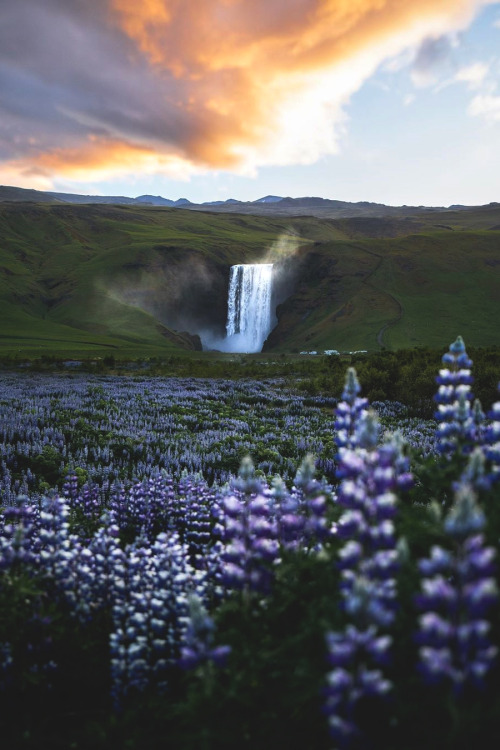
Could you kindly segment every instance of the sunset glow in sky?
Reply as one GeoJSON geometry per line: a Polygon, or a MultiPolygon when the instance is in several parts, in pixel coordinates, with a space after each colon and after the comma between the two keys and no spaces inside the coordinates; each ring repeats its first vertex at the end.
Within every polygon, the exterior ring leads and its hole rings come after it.
{"type": "Polygon", "coordinates": [[[195,202],[231,198],[254,200],[268,193],[293,196],[318,195],[329,198],[418,205],[480,204],[500,200],[500,3],[489,0],[4,0],[0,5],[0,184],[89,194],[136,195],[150,193],[172,198],[185,197],[195,202]]]}

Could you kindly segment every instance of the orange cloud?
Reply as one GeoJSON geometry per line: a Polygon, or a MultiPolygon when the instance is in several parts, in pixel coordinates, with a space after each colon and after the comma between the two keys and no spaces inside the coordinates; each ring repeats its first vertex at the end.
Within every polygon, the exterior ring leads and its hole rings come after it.
{"type": "Polygon", "coordinates": [[[414,30],[420,37],[423,33],[439,33],[468,22],[480,7],[495,0],[188,0],[148,0],[139,4],[136,0],[111,0],[118,24],[137,44],[141,51],[148,55],[153,63],[173,71],[183,71],[182,75],[200,76],[212,71],[252,66],[272,77],[294,70],[318,70],[347,58],[371,44],[400,34],[405,37],[414,30]]]}
{"type": "Polygon", "coordinates": [[[481,7],[498,0],[87,0],[77,8],[66,0],[47,0],[42,13],[37,0],[7,4],[0,12],[0,48],[7,56],[7,85],[3,86],[0,107],[0,150],[5,156],[0,168],[0,180],[18,174],[24,184],[41,186],[59,176],[78,181],[103,180],[117,173],[163,173],[178,178],[214,168],[253,173],[259,166],[311,163],[323,155],[335,153],[346,123],[345,107],[351,97],[383,62],[408,50],[416,50],[424,42],[466,28],[481,7]],[[2,44],[2,29],[17,29],[17,37],[2,44]]]}
{"type": "Polygon", "coordinates": [[[343,121],[342,106],[384,59],[428,38],[467,26],[479,8],[493,0],[189,0],[151,0],[143,4],[133,0],[110,0],[118,24],[159,73],[171,74],[183,82],[186,94],[184,106],[198,125],[182,145],[188,159],[212,167],[228,168],[240,164],[249,168],[258,164],[309,161],[336,150],[335,126],[343,121]]]}
{"type": "Polygon", "coordinates": [[[189,163],[183,158],[171,153],[161,153],[152,148],[139,146],[106,138],[91,137],[79,146],[55,149],[41,153],[28,159],[17,159],[0,166],[0,181],[10,184],[20,178],[27,187],[42,189],[50,189],[56,176],[76,181],[105,180],[119,173],[128,174],[139,172],[149,174],[160,173],[169,175],[177,179],[182,179],[189,171],[189,163]]]}

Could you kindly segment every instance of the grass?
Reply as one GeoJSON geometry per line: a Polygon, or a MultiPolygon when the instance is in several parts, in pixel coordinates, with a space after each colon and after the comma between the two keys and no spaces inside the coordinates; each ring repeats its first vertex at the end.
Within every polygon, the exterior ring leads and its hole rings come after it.
{"type": "Polygon", "coordinates": [[[17,203],[0,203],[0,355],[30,356],[42,353],[99,353],[110,348],[120,356],[160,356],[195,346],[193,341],[177,332],[200,333],[205,325],[224,331],[229,268],[233,263],[262,261],[270,256],[284,271],[286,281],[278,313],[278,324],[266,346],[272,352],[333,349],[346,350],[438,346],[460,333],[480,346],[498,344],[497,321],[499,310],[500,263],[497,258],[500,229],[500,205],[425,215],[412,219],[320,219],[310,216],[290,217],[225,214],[154,207],[17,203]],[[286,264],[280,256],[278,240],[285,237],[297,247],[286,264]]]}

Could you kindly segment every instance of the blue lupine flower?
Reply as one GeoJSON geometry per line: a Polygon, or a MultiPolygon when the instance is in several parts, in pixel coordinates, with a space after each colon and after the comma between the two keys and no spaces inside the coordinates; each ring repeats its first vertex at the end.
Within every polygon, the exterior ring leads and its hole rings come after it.
{"type": "Polygon", "coordinates": [[[328,633],[326,637],[329,661],[333,669],[327,674],[327,684],[324,690],[324,709],[327,716],[330,734],[341,748],[348,747],[362,736],[355,720],[355,711],[360,699],[372,697],[384,698],[392,689],[392,683],[384,675],[379,666],[385,666],[388,662],[392,640],[391,636],[380,636],[375,626],[360,628],[350,624],[343,633],[328,633]]]}
{"type": "Polygon", "coordinates": [[[210,662],[218,666],[224,666],[231,651],[230,646],[214,646],[214,638],[215,626],[213,620],[208,614],[199,597],[192,595],[188,599],[188,622],[184,644],[181,648],[181,656],[178,663],[183,669],[191,669],[210,662]]]}
{"type": "MultiPolygon", "coordinates": [[[[490,422],[485,430],[484,443],[484,451],[486,458],[490,461],[492,466],[490,478],[497,481],[500,476],[500,401],[496,401],[493,405],[488,415],[490,422]]],[[[500,391],[500,382],[497,389],[500,391]]]]}
{"type": "Polygon", "coordinates": [[[269,590],[273,578],[272,565],[279,557],[278,531],[273,500],[269,493],[264,493],[264,485],[254,474],[252,461],[248,457],[242,464],[239,477],[233,483],[233,493],[226,496],[213,508],[217,520],[213,531],[221,540],[220,560],[221,564],[217,575],[220,582],[228,589],[243,589],[248,592],[252,590],[265,592],[269,590]]]}
{"type": "Polygon", "coordinates": [[[162,691],[167,690],[169,671],[179,658],[180,650],[185,639],[189,594],[204,595],[203,576],[190,565],[186,546],[181,544],[176,533],[158,535],[153,545],[149,545],[145,538],[139,539],[119,557],[115,566],[116,584],[116,596],[112,611],[113,619],[113,630],[110,635],[111,665],[114,703],[118,708],[127,696],[137,691],[141,692],[150,686],[162,691]]]}
{"type": "Polygon", "coordinates": [[[342,398],[335,410],[335,417],[336,443],[339,447],[354,447],[356,440],[356,427],[358,420],[366,410],[368,406],[368,399],[357,396],[361,390],[356,371],[354,368],[348,368],[342,398]]]}
{"type": "Polygon", "coordinates": [[[419,651],[419,665],[424,678],[431,682],[447,682],[451,684],[455,692],[459,693],[465,685],[481,685],[495,660],[498,650],[489,639],[490,623],[487,617],[489,610],[498,600],[498,592],[494,574],[495,549],[485,546],[481,532],[485,524],[485,516],[478,504],[475,493],[470,485],[463,484],[456,491],[454,503],[444,521],[444,530],[455,545],[452,552],[435,545],[432,549],[430,557],[420,561],[419,567],[423,576],[420,593],[416,598],[417,605],[423,613],[420,617],[417,638],[421,645],[419,651]]]}
{"type": "MultiPolygon", "coordinates": [[[[355,709],[360,699],[386,696],[393,686],[380,667],[387,664],[392,638],[379,630],[392,626],[396,601],[396,584],[394,576],[400,566],[393,521],[396,508],[395,489],[407,487],[411,480],[407,459],[403,456],[401,438],[397,437],[379,447],[380,428],[375,413],[365,410],[366,402],[361,405],[355,372],[351,369],[348,373],[345,391],[353,403],[358,400],[359,409],[349,413],[351,433],[344,432],[339,449],[338,475],[341,480],[336,500],[345,509],[337,525],[337,535],[346,541],[339,551],[343,605],[346,616],[351,622],[343,632],[327,634],[327,642],[330,661],[335,668],[327,675],[325,710],[328,716],[330,733],[340,747],[346,747],[362,737],[355,721],[355,709]]],[[[344,404],[341,409],[343,420],[346,410],[344,404]]]]}
{"type": "Polygon", "coordinates": [[[448,366],[439,371],[436,381],[439,386],[435,399],[438,404],[438,410],[435,415],[438,421],[437,436],[439,443],[439,449],[442,453],[450,455],[460,448],[466,452],[470,452],[476,444],[482,442],[484,417],[480,403],[476,401],[471,409],[472,394],[471,387],[473,380],[470,369],[473,363],[468,357],[462,337],[458,336],[455,342],[451,344],[449,350],[442,358],[443,364],[448,366]]]}

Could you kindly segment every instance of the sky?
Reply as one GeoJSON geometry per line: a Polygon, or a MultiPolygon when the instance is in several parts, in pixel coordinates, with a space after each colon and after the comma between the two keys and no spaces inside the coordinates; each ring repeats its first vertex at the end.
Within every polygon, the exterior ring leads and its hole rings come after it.
{"type": "Polygon", "coordinates": [[[0,0],[0,184],[76,193],[133,196],[151,194],[200,202],[229,199],[254,200],[269,194],[296,197],[313,195],[347,201],[367,200],[394,205],[478,205],[500,200],[500,3],[489,0],[0,0]]]}

